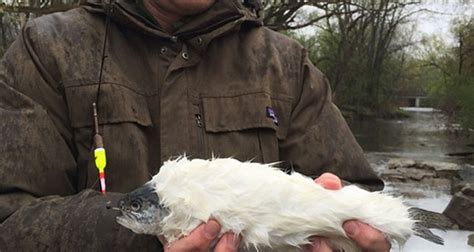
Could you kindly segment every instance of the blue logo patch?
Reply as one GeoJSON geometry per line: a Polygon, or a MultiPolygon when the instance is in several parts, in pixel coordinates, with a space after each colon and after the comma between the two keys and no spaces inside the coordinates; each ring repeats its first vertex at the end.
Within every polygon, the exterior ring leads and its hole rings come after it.
{"type": "Polygon", "coordinates": [[[277,116],[275,112],[272,107],[267,106],[266,109],[266,113],[267,117],[272,119],[273,123],[276,123],[274,124],[278,125],[279,121],[277,116]]]}

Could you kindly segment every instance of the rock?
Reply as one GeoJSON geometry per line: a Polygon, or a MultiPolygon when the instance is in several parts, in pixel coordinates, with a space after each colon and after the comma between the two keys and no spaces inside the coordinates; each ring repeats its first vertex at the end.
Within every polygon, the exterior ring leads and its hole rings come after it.
{"type": "Polygon", "coordinates": [[[464,186],[461,191],[463,194],[471,197],[474,197],[474,189],[472,184],[468,184],[464,186]]]}
{"type": "MultiPolygon", "coordinates": [[[[465,185],[471,185],[470,188],[474,188],[471,186],[474,185],[474,166],[470,165],[464,165],[460,171],[458,172],[458,176],[452,178],[451,189],[451,193],[454,194],[462,190],[467,186],[465,185]]],[[[469,195],[471,194],[467,193],[465,194],[469,195]]]]}
{"type": "Polygon", "coordinates": [[[381,178],[384,180],[389,181],[401,182],[405,182],[406,181],[406,177],[398,171],[394,170],[396,171],[391,172],[391,171],[384,172],[381,174],[381,178]]]}
{"type": "Polygon", "coordinates": [[[388,169],[384,170],[381,175],[382,179],[393,182],[417,182],[428,183],[430,184],[439,180],[442,184],[450,183],[450,179],[457,176],[460,168],[457,164],[445,162],[427,161],[417,161],[409,159],[403,159],[397,158],[395,159],[390,159],[387,164],[388,169]]]}
{"type": "Polygon", "coordinates": [[[468,245],[473,246],[474,248],[474,234],[470,234],[468,237],[468,242],[467,240],[468,245]]]}
{"type": "Polygon", "coordinates": [[[389,169],[382,172],[382,177],[391,181],[395,180],[396,181],[403,181],[412,180],[419,181],[425,178],[432,177],[435,175],[434,172],[426,169],[418,169],[416,161],[409,159],[401,159],[398,158],[394,159],[390,159],[387,164],[387,166],[389,169]]]}
{"type": "Polygon", "coordinates": [[[436,188],[436,190],[441,192],[442,191],[449,194],[451,181],[449,179],[437,178],[425,178],[419,182],[418,183],[416,186],[421,186],[420,184],[427,186],[428,189],[436,188]]]}
{"type": "MultiPolygon", "coordinates": [[[[460,229],[473,230],[474,232],[474,196],[470,196],[465,194],[461,191],[455,194],[448,205],[444,211],[444,214],[452,220],[458,225],[460,229]]],[[[472,190],[472,188],[468,190],[472,190]]]]}
{"type": "Polygon", "coordinates": [[[453,177],[451,181],[451,190],[450,190],[452,195],[456,194],[456,193],[461,191],[466,184],[466,183],[457,177],[453,177]]]}
{"type": "Polygon", "coordinates": [[[411,179],[416,181],[420,181],[425,178],[432,178],[436,177],[436,173],[434,171],[419,169],[413,168],[409,168],[407,169],[403,169],[405,174],[411,179]]]}
{"type": "Polygon", "coordinates": [[[406,167],[411,167],[415,166],[416,162],[415,161],[410,159],[406,159],[394,158],[395,159],[390,159],[387,164],[388,168],[391,169],[395,169],[403,167],[408,168],[406,167]]]}
{"type": "Polygon", "coordinates": [[[474,167],[469,165],[465,165],[458,171],[456,176],[452,177],[451,182],[451,192],[453,195],[453,197],[445,210],[445,214],[455,222],[461,229],[474,230],[474,167]]]}
{"type": "Polygon", "coordinates": [[[441,170],[458,170],[460,169],[459,165],[455,163],[446,162],[434,161],[429,160],[425,161],[417,161],[416,164],[417,166],[422,167],[426,167],[430,169],[441,170]]]}
{"type": "Polygon", "coordinates": [[[439,178],[451,178],[458,175],[458,173],[461,169],[461,168],[458,164],[445,162],[425,161],[423,161],[416,164],[417,167],[422,167],[428,169],[433,169],[439,178]]]}

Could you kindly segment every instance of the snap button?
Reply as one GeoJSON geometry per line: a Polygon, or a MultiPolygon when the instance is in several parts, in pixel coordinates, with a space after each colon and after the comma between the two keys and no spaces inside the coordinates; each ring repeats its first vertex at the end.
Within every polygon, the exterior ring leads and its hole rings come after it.
{"type": "Polygon", "coordinates": [[[166,53],[168,49],[166,47],[162,47],[160,51],[161,51],[161,54],[165,54],[166,53]]]}
{"type": "Polygon", "coordinates": [[[186,60],[190,59],[189,58],[189,56],[187,52],[183,52],[182,54],[182,58],[186,60]]]}

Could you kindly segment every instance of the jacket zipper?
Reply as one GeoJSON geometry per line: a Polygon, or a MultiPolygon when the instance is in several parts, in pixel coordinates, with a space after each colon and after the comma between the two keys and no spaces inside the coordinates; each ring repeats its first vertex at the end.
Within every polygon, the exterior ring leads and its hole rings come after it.
{"type": "Polygon", "coordinates": [[[198,149],[198,153],[199,158],[204,158],[204,131],[203,133],[204,127],[204,123],[203,121],[201,112],[199,110],[199,113],[195,114],[195,121],[197,128],[198,149]]]}

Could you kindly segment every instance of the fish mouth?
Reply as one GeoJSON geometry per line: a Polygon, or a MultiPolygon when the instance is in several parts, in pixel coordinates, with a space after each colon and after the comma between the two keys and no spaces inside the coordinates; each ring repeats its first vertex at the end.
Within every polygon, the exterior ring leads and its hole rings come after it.
{"type": "Polygon", "coordinates": [[[138,221],[136,217],[132,213],[124,211],[121,211],[122,215],[116,217],[116,222],[121,225],[131,230],[136,233],[144,233],[143,227],[138,221]]]}
{"type": "Polygon", "coordinates": [[[121,211],[121,215],[116,217],[116,222],[121,225],[129,229],[138,234],[142,234],[157,235],[161,234],[161,223],[162,209],[158,207],[154,206],[150,206],[150,207],[140,212],[136,212],[130,211],[126,209],[121,211]]]}
{"type": "Polygon", "coordinates": [[[116,219],[118,223],[126,227],[130,225],[126,225],[131,222],[138,222],[136,216],[129,212],[125,211],[121,211],[121,213],[122,215],[117,216],[116,219]]]}

